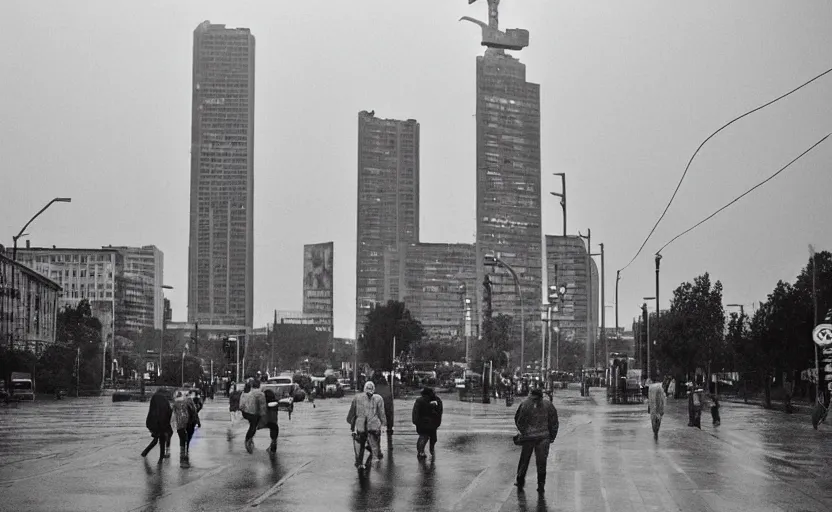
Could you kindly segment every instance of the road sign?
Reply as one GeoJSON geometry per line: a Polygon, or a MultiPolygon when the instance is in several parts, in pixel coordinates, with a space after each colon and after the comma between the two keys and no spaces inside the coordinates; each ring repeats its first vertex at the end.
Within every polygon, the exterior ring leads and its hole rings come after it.
{"type": "Polygon", "coordinates": [[[814,328],[812,336],[814,341],[818,346],[823,347],[827,346],[832,345],[832,324],[819,324],[814,328]]]}

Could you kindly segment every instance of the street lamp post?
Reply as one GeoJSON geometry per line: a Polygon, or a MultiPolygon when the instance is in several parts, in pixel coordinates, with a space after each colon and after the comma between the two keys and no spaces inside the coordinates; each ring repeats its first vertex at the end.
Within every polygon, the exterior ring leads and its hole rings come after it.
{"type": "MultiPolygon", "coordinates": [[[[647,379],[652,381],[652,376],[651,357],[650,353],[651,349],[652,341],[650,338],[650,329],[649,312],[647,312],[647,326],[646,324],[647,333],[647,379]]],[[[656,297],[644,297],[644,301],[651,300],[656,300],[656,297]]],[[[646,301],[644,305],[646,311],[646,301]]]]}
{"type": "MultiPolygon", "coordinates": [[[[23,236],[26,229],[32,222],[55,202],[71,202],[71,198],[63,198],[59,197],[53,199],[48,203],[29,220],[22,228],[17,235],[13,236],[13,261],[16,261],[17,246],[18,240],[23,236]]],[[[12,326],[16,325],[19,314],[20,300],[14,302],[14,307],[12,313],[12,326]]],[[[12,293],[16,292],[17,288],[17,272],[12,268],[12,293]]],[[[11,346],[14,346],[15,337],[16,338],[14,329],[13,327],[10,342],[11,346]]]]}
{"type": "Polygon", "coordinates": [[[514,281],[520,305],[521,344],[520,357],[520,370],[522,375],[524,368],[525,328],[525,324],[523,300],[519,280],[516,273],[512,267],[500,259],[499,255],[494,253],[485,254],[484,263],[487,266],[504,268],[509,271],[514,281]]]}
{"type": "Polygon", "coordinates": [[[579,237],[587,240],[586,269],[588,286],[587,295],[587,348],[591,347],[592,353],[592,358],[586,358],[587,365],[595,359],[595,334],[593,326],[592,293],[592,263],[591,242],[591,229],[587,229],[587,237],[578,233],[579,237]]]}
{"type": "Polygon", "coordinates": [[[57,202],[71,202],[71,198],[63,198],[59,197],[53,199],[48,203],[29,220],[23,227],[17,235],[13,237],[13,260],[16,261],[17,243],[18,239],[24,236],[24,232],[29,225],[40,215],[54,203],[57,202]]]}
{"type": "Polygon", "coordinates": [[[566,192],[566,186],[565,173],[553,173],[553,175],[561,177],[563,193],[550,192],[551,195],[561,198],[560,203],[563,213],[563,237],[565,238],[567,235],[567,215],[566,192]]]}

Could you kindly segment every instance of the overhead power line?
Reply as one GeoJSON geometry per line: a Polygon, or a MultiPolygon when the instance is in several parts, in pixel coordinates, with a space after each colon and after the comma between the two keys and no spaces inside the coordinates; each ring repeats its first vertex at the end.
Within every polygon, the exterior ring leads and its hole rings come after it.
{"type": "Polygon", "coordinates": [[[781,173],[798,160],[830,137],[832,133],[825,136],[818,141],[776,172],[767,178],[746,191],[693,226],[673,238],[658,250],[657,254],[660,254],[662,250],[679,238],[703,224],[738,201],[745,196],[774,178],[781,173]]]}
{"type": "Polygon", "coordinates": [[[786,93],[779,96],[753,109],[746,112],[723,125],[707,137],[697,148],[689,160],[679,181],[671,197],[664,210],[634,256],[619,272],[624,270],[630,266],[640,254],[662,220],[668,211],[678,192],[694,159],[703,146],[712,138],[727,127],[739,120],[772,104],[790,95],[826,75],[832,72],[832,68],[830,68],[786,93]]]}

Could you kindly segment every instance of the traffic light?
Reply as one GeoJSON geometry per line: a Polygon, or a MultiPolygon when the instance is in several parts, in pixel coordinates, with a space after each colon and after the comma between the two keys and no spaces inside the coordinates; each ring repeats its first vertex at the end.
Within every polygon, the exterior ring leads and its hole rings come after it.
{"type": "Polygon", "coordinates": [[[492,284],[489,276],[485,275],[483,283],[483,314],[484,318],[489,319],[492,317],[492,284]]]}

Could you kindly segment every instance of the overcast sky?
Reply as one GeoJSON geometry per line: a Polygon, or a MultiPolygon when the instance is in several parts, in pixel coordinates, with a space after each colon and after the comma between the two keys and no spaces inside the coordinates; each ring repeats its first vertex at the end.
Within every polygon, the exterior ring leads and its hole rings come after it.
{"type": "MultiPolygon", "coordinates": [[[[56,204],[29,229],[32,245],[84,247],[156,244],[165,254],[165,277],[176,320],[186,320],[193,29],[203,21],[250,28],[256,39],[255,194],[255,325],[263,325],[276,309],[300,310],[302,297],[302,254],[304,243],[335,241],[335,336],[354,335],[357,111],[374,109],[380,118],[416,118],[421,124],[421,241],[473,242],[475,227],[475,56],[482,54],[479,27],[457,21],[463,14],[487,20],[485,0],[470,6],[465,0],[123,1],[60,1],[6,0],[0,3],[0,170],[0,242],[8,246],[23,223],[53,196],[71,196],[72,204],[56,204]]],[[[562,218],[557,200],[547,193],[560,189],[551,172],[567,172],[569,232],[591,228],[593,242],[605,242],[607,303],[614,303],[615,270],[628,263],[666,204],[692,152],[707,135],[733,117],[787,91],[832,66],[832,5],[827,0],[722,2],[502,0],[501,28],[529,28],[531,46],[516,54],[527,66],[528,80],[541,84],[544,231],[560,235],[562,218]]],[[[761,189],[663,251],[661,299],[666,308],[673,288],[707,270],[724,284],[726,302],[748,303],[763,301],[778,279],[793,280],[809,257],[808,244],[832,250],[832,143],[830,139],[761,189]]],[[[620,319],[629,326],[644,296],[654,294],[653,254],[663,243],[779,168],[832,130],[832,73],[794,95],[730,127],[702,150],[670,211],[641,256],[621,275],[620,319]]]]}

